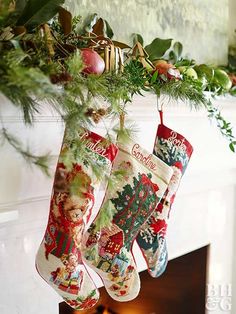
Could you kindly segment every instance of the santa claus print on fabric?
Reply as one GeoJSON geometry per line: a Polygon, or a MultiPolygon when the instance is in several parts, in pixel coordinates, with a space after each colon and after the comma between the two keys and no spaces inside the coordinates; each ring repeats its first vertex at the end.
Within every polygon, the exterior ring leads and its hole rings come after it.
{"type": "Polygon", "coordinates": [[[185,171],[192,153],[193,149],[190,143],[180,134],[170,129],[162,124],[159,124],[154,146],[154,154],[167,164],[172,167],[173,173],[172,177],[166,191],[157,207],[146,223],[142,228],[137,238],[137,241],[147,262],[149,272],[152,277],[158,277],[165,271],[168,261],[168,255],[166,241],[165,237],[167,229],[167,224],[170,212],[171,206],[172,205],[182,177],[185,171]]]}
{"type": "Polygon", "coordinates": [[[72,166],[72,168],[68,170],[63,162],[67,153],[69,153],[74,140],[78,137],[85,144],[87,152],[94,163],[102,163],[104,172],[109,172],[112,163],[117,153],[117,147],[95,133],[84,130],[80,133],[76,134],[71,137],[67,133],[64,138],[57,166],[50,205],[50,210],[47,228],[44,238],[39,248],[36,259],[36,267],[39,273],[63,298],[72,307],[79,310],[85,310],[95,305],[99,298],[99,294],[84,265],[81,256],[81,242],[85,226],[91,213],[93,207],[95,195],[103,176],[97,178],[87,160],[82,158],[81,162],[75,162],[72,166]]]}

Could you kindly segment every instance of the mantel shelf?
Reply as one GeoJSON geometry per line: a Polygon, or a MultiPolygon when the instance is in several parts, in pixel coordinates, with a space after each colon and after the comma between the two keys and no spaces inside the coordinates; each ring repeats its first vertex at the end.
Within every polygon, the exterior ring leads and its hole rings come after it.
{"type": "MultiPolygon", "coordinates": [[[[134,95],[132,103],[127,105],[128,117],[133,120],[139,121],[156,119],[157,115],[157,98],[154,94],[146,92],[142,96],[138,95],[134,95]]],[[[196,110],[189,105],[181,101],[169,101],[163,100],[165,114],[169,117],[192,117],[199,118],[206,117],[208,112],[203,108],[196,110]]],[[[4,103],[4,107],[1,108],[1,114],[5,123],[18,123],[23,122],[23,117],[18,108],[12,105],[4,96],[0,94],[0,103],[4,103]]],[[[236,116],[236,97],[227,95],[217,97],[212,101],[215,107],[219,108],[227,118],[232,116],[236,116]]],[[[62,121],[60,115],[54,110],[47,105],[42,104],[40,114],[36,114],[35,117],[34,123],[51,123],[49,122],[57,123],[62,121]]],[[[95,102],[99,103],[99,99],[95,102]]],[[[158,102],[161,103],[162,99],[158,102]]]]}

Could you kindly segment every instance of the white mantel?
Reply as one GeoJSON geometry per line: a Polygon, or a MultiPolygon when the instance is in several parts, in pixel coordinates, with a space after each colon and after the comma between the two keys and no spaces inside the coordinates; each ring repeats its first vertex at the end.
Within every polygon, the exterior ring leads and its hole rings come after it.
{"type": "MultiPolygon", "coordinates": [[[[216,127],[209,122],[205,110],[194,111],[182,103],[170,103],[164,107],[164,122],[169,127],[184,135],[192,144],[194,148],[194,152],[185,175],[183,179],[174,205],[171,212],[168,234],[169,257],[172,259],[204,246],[210,244],[208,282],[215,284],[232,283],[233,247],[233,227],[235,219],[234,213],[236,196],[236,155],[229,150],[227,142],[222,137],[216,127]]],[[[12,314],[58,314],[58,304],[61,300],[53,290],[39,277],[34,268],[34,256],[44,234],[48,216],[49,201],[52,185],[52,178],[47,178],[37,169],[30,169],[15,152],[11,147],[4,145],[0,150],[0,277],[1,282],[4,282],[4,288],[0,289],[0,314],[9,314],[9,309],[12,314]]],[[[13,107],[1,96],[0,100],[1,112],[5,126],[24,141],[28,141],[29,145],[38,153],[51,151],[55,158],[52,168],[53,173],[63,134],[64,126],[59,117],[44,107],[41,115],[37,116],[34,128],[26,128],[18,111],[13,107]]],[[[147,149],[151,151],[159,119],[156,107],[156,97],[150,94],[143,97],[137,96],[129,107],[129,117],[138,125],[137,141],[147,149]]],[[[214,104],[220,107],[224,116],[236,127],[236,99],[229,97],[215,99],[214,104]]],[[[145,263],[139,250],[135,248],[136,261],[140,270],[145,269],[145,263]]],[[[102,126],[98,126],[96,131],[102,133],[102,126]]],[[[100,280],[93,274],[96,281],[100,286],[100,280]]],[[[214,314],[223,313],[236,313],[215,311],[214,314]]],[[[98,199],[96,209],[100,205],[98,199]]]]}

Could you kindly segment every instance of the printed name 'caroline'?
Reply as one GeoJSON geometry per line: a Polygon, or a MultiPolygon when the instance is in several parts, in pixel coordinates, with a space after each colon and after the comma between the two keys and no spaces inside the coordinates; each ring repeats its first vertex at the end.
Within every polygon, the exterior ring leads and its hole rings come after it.
{"type": "Polygon", "coordinates": [[[140,146],[139,144],[135,144],[132,149],[132,154],[136,159],[140,161],[147,167],[152,170],[156,170],[156,164],[151,160],[152,158],[152,154],[151,154],[147,156],[144,155],[140,148],[140,146]]]}

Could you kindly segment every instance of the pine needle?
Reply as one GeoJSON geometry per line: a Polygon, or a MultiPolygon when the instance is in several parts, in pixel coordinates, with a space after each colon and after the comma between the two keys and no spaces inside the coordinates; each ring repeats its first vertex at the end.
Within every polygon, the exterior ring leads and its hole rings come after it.
{"type": "Polygon", "coordinates": [[[176,101],[182,101],[195,108],[195,110],[207,105],[207,100],[200,86],[197,82],[193,82],[193,80],[189,81],[189,80],[185,81],[179,80],[169,80],[169,81],[162,83],[164,82],[158,82],[155,84],[153,84],[153,88],[156,93],[158,96],[163,95],[167,95],[170,99],[174,99],[176,101]]]}
{"type": "Polygon", "coordinates": [[[49,162],[51,161],[51,157],[49,153],[48,153],[44,155],[35,155],[28,149],[23,149],[22,146],[23,146],[19,139],[13,136],[4,128],[3,127],[0,131],[0,135],[4,141],[5,140],[11,146],[25,159],[27,163],[37,165],[35,166],[39,167],[42,172],[48,176],[50,176],[49,167],[49,162]]]}

